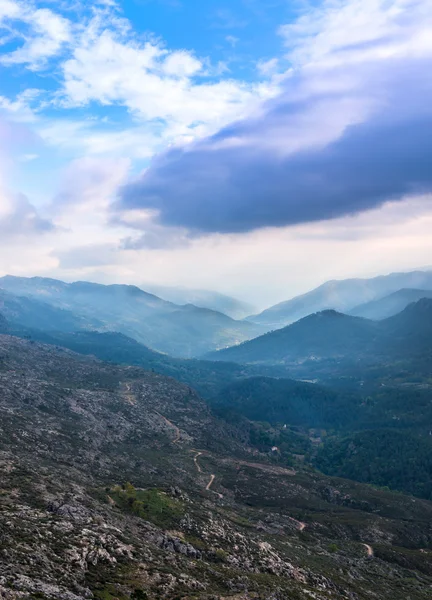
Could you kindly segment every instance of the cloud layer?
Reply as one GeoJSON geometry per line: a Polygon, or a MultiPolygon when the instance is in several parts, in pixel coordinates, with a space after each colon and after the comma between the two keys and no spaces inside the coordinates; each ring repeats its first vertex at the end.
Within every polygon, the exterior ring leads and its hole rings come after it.
{"type": "Polygon", "coordinates": [[[282,94],[264,104],[258,114],[228,126],[215,135],[184,148],[173,149],[156,158],[140,178],[125,187],[120,194],[119,206],[121,210],[145,208],[157,211],[160,224],[205,232],[242,232],[268,226],[281,226],[333,218],[356,213],[411,194],[432,190],[432,81],[429,75],[432,62],[432,6],[428,0],[351,0],[342,2],[325,2],[321,8],[308,13],[295,23],[280,30],[287,40],[292,67],[284,76],[282,94]]]}

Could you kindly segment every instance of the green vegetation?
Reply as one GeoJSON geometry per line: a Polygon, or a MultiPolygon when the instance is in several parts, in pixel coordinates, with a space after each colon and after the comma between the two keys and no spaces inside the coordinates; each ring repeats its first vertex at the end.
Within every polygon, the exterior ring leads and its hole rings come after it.
{"type": "Polygon", "coordinates": [[[122,487],[117,486],[110,492],[110,496],[123,511],[131,513],[165,528],[176,526],[184,513],[184,507],[182,501],[170,497],[165,491],[154,488],[143,490],[137,490],[131,483],[126,483],[122,487]]]}
{"type": "Polygon", "coordinates": [[[292,426],[334,428],[348,425],[356,418],[356,414],[361,403],[361,398],[353,394],[336,392],[323,386],[286,379],[279,379],[264,377],[253,377],[236,382],[225,388],[214,398],[210,402],[215,406],[236,411],[251,420],[256,421],[267,421],[273,425],[280,424],[288,424],[292,426]]]}
{"type": "Polygon", "coordinates": [[[315,465],[325,473],[400,490],[423,498],[432,499],[432,441],[430,436],[424,437],[411,433],[392,430],[375,430],[356,433],[350,436],[329,440],[319,451],[315,460],[315,465]]]}

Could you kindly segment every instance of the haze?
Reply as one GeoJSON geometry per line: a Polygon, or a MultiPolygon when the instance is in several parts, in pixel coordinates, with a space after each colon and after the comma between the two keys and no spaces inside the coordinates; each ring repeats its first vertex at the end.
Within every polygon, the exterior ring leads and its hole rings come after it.
{"type": "Polygon", "coordinates": [[[429,76],[432,54],[432,4],[427,0],[342,0],[318,3],[233,1],[228,6],[212,1],[199,6],[191,2],[105,2],[49,4],[1,0],[0,195],[0,273],[30,276],[35,274],[67,280],[158,284],[217,290],[251,302],[261,308],[307,290],[329,279],[402,271],[430,264],[432,246],[431,159],[432,80],[429,76]]]}

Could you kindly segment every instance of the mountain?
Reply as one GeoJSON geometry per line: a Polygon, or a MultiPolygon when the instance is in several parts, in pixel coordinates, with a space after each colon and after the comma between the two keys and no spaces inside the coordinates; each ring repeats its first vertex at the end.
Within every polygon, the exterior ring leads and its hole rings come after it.
{"type": "Polygon", "coordinates": [[[402,289],[382,298],[360,305],[349,311],[349,314],[375,320],[381,320],[393,316],[400,312],[410,304],[424,298],[432,298],[432,290],[402,289]]]}
{"type": "Polygon", "coordinates": [[[213,360],[224,360],[243,363],[282,364],[294,366],[305,361],[316,362],[324,360],[351,361],[363,360],[370,363],[385,363],[390,360],[429,356],[432,351],[432,299],[424,298],[409,305],[400,313],[382,321],[374,321],[329,310],[310,315],[285,328],[279,329],[238,345],[216,352],[208,353],[207,358],[213,360]]]}
{"type": "Polygon", "coordinates": [[[6,276],[0,279],[0,288],[14,295],[38,300],[55,308],[72,313],[78,324],[101,331],[118,331],[135,339],[156,350],[176,356],[187,357],[202,354],[209,350],[223,347],[254,337],[263,331],[258,325],[242,321],[236,321],[221,313],[191,305],[181,306],[165,301],[134,286],[124,285],[104,285],[87,282],[65,283],[57,280],[37,277],[29,278],[6,276]]]}
{"type": "Polygon", "coordinates": [[[293,469],[278,463],[276,458],[249,445],[247,432],[216,417],[192,390],[174,380],[133,367],[119,367],[65,350],[0,334],[0,467],[3,479],[0,500],[0,595],[7,600],[42,598],[48,600],[175,600],[280,600],[313,597],[319,600],[330,598],[400,600],[427,600],[431,590],[432,503],[297,467],[293,469]]]}
{"type": "Polygon", "coordinates": [[[381,326],[390,338],[391,336],[392,344],[391,352],[398,352],[398,355],[411,354],[425,357],[431,353],[432,347],[432,298],[423,298],[418,301],[410,304],[402,311],[396,315],[382,321],[381,326]]]}
{"type": "Polygon", "coordinates": [[[229,296],[214,291],[164,286],[153,284],[142,284],[141,288],[161,298],[179,305],[192,304],[198,307],[205,308],[226,314],[234,319],[241,319],[251,314],[254,309],[252,305],[229,296]]]}
{"type": "Polygon", "coordinates": [[[222,388],[233,382],[258,375],[274,377],[285,376],[285,370],[277,367],[269,366],[240,365],[236,363],[215,362],[196,359],[187,359],[175,358],[154,351],[133,339],[116,332],[110,332],[102,333],[94,331],[63,332],[25,328],[18,324],[7,320],[0,314],[0,332],[6,333],[26,339],[65,348],[81,354],[94,356],[102,360],[118,364],[138,366],[148,370],[172,377],[194,388],[205,398],[210,398],[219,393],[222,388]]]}
{"type": "Polygon", "coordinates": [[[269,329],[280,328],[298,320],[307,315],[324,310],[331,309],[343,312],[348,312],[362,304],[382,298],[392,293],[405,288],[416,289],[432,290],[432,271],[415,271],[406,273],[394,273],[369,279],[351,279],[330,281],[307,293],[269,308],[257,315],[252,316],[247,319],[262,325],[269,329]]]}
{"type": "Polygon", "coordinates": [[[75,314],[69,310],[56,307],[31,297],[19,296],[10,293],[0,288],[0,312],[9,320],[20,324],[24,327],[37,328],[42,330],[63,332],[84,329],[90,329],[103,328],[102,322],[95,318],[88,318],[81,316],[75,314]]]}
{"type": "Polygon", "coordinates": [[[217,360],[224,360],[245,363],[262,363],[273,364],[343,357],[355,354],[367,354],[368,350],[375,339],[380,333],[380,328],[375,322],[361,318],[342,314],[332,310],[326,310],[306,317],[287,327],[268,333],[249,341],[217,352],[209,353],[206,358],[217,360]]]}

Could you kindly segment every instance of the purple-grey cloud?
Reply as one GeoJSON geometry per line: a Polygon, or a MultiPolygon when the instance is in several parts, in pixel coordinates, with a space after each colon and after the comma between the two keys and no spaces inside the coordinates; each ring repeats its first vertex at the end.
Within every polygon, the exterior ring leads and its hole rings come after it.
{"type": "Polygon", "coordinates": [[[137,180],[121,189],[118,206],[122,210],[145,208],[158,210],[160,224],[204,232],[243,232],[267,226],[282,226],[328,219],[357,213],[406,196],[432,190],[432,81],[429,76],[431,57],[415,58],[397,57],[374,64],[371,60],[358,64],[338,65],[329,69],[305,70],[288,78],[281,94],[266,105],[258,116],[235,123],[216,134],[189,147],[172,149],[155,159],[149,169],[137,180]]]}

